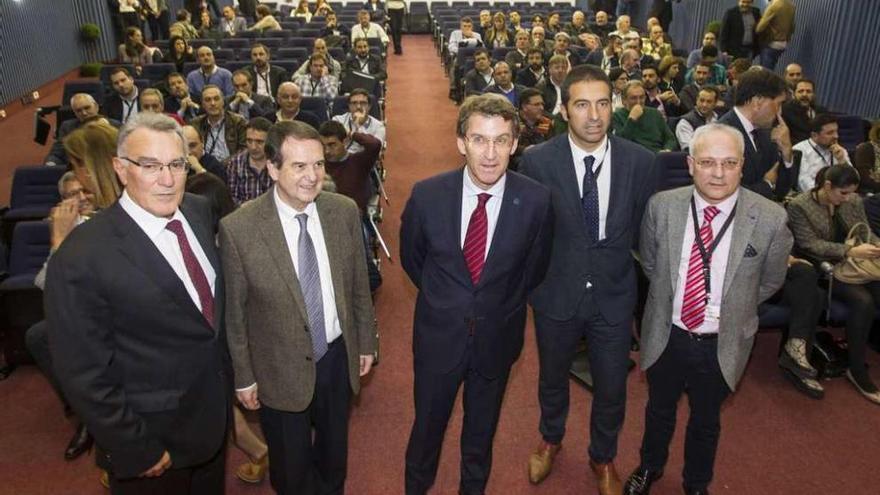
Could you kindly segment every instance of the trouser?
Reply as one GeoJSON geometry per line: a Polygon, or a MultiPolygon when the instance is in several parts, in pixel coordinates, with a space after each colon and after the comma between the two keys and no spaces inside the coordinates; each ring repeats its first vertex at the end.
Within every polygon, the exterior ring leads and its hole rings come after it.
{"type": "Polygon", "coordinates": [[[717,358],[718,339],[697,340],[687,331],[673,326],[667,346],[658,360],[647,371],[649,396],[645,414],[645,429],[641,450],[641,468],[655,473],[661,471],[667,463],[669,445],[676,426],[676,410],[679,399],[683,392],[687,391],[690,410],[685,441],[685,462],[683,476],[685,486],[693,490],[705,489],[712,480],[714,463],[720,432],[720,409],[724,400],[731,392],[723,377],[717,358]]]}
{"type": "Polygon", "coordinates": [[[264,405],[259,409],[261,425],[268,445],[270,480],[273,489],[280,495],[327,495],[344,493],[347,464],[349,414],[351,395],[346,347],[341,337],[330,344],[328,351],[316,365],[315,391],[312,402],[305,410],[298,412],[281,411],[264,405]]]}
{"type": "Polygon", "coordinates": [[[847,345],[849,356],[849,368],[855,373],[864,373],[866,368],[865,359],[868,338],[871,330],[876,312],[877,303],[880,302],[880,282],[871,282],[860,285],[844,283],[836,280],[833,283],[833,291],[836,298],[845,301],[848,311],[846,326],[847,345]]]}
{"type": "Polygon", "coordinates": [[[825,306],[825,299],[822,291],[818,286],[818,273],[813,266],[802,263],[795,263],[787,270],[785,282],[783,288],[783,298],[790,309],[790,319],[788,329],[788,337],[803,339],[809,346],[812,342],[820,315],[825,306]]]}
{"type": "Polygon", "coordinates": [[[416,366],[414,386],[415,406],[416,413],[406,453],[405,490],[406,495],[424,495],[435,482],[443,439],[459,388],[464,382],[463,404],[464,418],[461,436],[461,474],[459,493],[463,495],[483,494],[490,474],[492,457],[492,446],[504,393],[509,375],[509,369],[493,379],[485,377],[478,372],[473,362],[473,342],[469,340],[463,361],[448,373],[435,373],[416,366]]]}
{"type": "Polygon", "coordinates": [[[119,480],[113,476],[109,476],[110,488],[111,495],[223,495],[225,490],[225,466],[226,450],[224,445],[212,459],[203,464],[197,466],[177,469],[173,467],[158,477],[152,478],[141,477],[119,480]]]}
{"type": "Polygon", "coordinates": [[[394,49],[394,52],[398,54],[402,53],[402,45],[401,41],[402,35],[402,29],[405,9],[389,9],[388,12],[390,19],[391,32],[394,49]]]}
{"type": "Polygon", "coordinates": [[[43,320],[28,328],[25,335],[25,343],[28,350],[38,367],[43,373],[63,404],[67,407],[67,401],[59,384],[53,368],[48,339],[48,325],[47,321],[43,320]]]}
{"type": "Polygon", "coordinates": [[[784,50],[777,49],[768,47],[763,47],[760,52],[760,65],[768,70],[773,71],[776,65],[784,50]]]}
{"type": "Polygon", "coordinates": [[[568,321],[553,320],[536,311],[535,316],[536,332],[539,354],[539,398],[541,413],[539,429],[545,441],[552,444],[560,444],[564,436],[569,407],[569,373],[578,343],[582,338],[586,338],[590,368],[594,383],[592,406],[590,421],[590,437],[589,456],[597,463],[611,462],[616,456],[618,436],[624,422],[626,399],[626,387],[631,341],[631,318],[612,324],[606,322],[599,311],[592,294],[588,291],[576,316],[568,321]]]}

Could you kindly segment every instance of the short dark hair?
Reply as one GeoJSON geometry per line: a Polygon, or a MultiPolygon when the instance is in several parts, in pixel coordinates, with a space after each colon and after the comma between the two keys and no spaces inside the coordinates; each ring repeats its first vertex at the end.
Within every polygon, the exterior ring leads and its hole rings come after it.
{"type": "Polygon", "coordinates": [[[820,113],[815,116],[810,122],[810,131],[813,133],[820,133],[823,127],[830,124],[835,124],[839,121],[833,114],[825,113],[820,113]]]}
{"type": "Polygon", "coordinates": [[[297,140],[312,140],[320,142],[320,136],[317,131],[310,125],[306,123],[298,121],[283,121],[275,124],[270,128],[265,145],[265,152],[270,161],[276,164],[276,168],[280,168],[284,162],[282,150],[283,143],[289,138],[297,140]]]}
{"type": "Polygon", "coordinates": [[[700,66],[707,68],[711,73],[712,68],[712,64],[709,63],[701,60],[695,66],[695,67],[700,66]]]}
{"type": "Polygon", "coordinates": [[[752,65],[751,61],[746,58],[736,58],[729,64],[729,69],[734,71],[738,74],[744,73],[750,69],[752,65]]]}
{"type": "Polygon", "coordinates": [[[805,83],[811,85],[814,91],[815,91],[816,86],[814,81],[810,79],[806,78],[804,78],[800,80],[795,84],[795,90],[799,84],[805,83]]]}
{"type": "Polygon", "coordinates": [[[249,83],[253,83],[253,79],[250,72],[244,69],[238,69],[233,72],[232,75],[234,77],[238,75],[246,77],[249,83]]]}
{"type": "Polygon", "coordinates": [[[519,108],[522,109],[526,103],[527,104],[530,99],[536,96],[540,96],[543,97],[543,93],[535,88],[528,87],[520,93],[519,98],[519,108]]]}
{"type": "Polygon", "coordinates": [[[347,100],[348,101],[350,101],[353,96],[359,95],[366,96],[369,101],[370,96],[370,92],[369,92],[363,88],[354,88],[349,94],[347,100]]]}
{"type": "Polygon", "coordinates": [[[720,93],[718,89],[715,87],[707,84],[700,88],[699,92],[707,92],[711,93],[715,96],[716,100],[720,97],[720,93]]]}
{"type": "Polygon", "coordinates": [[[465,16],[460,19],[460,24],[468,23],[473,24],[473,22],[472,18],[468,16],[465,16]]]}
{"type": "Polygon", "coordinates": [[[174,71],[169,73],[165,76],[165,80],[167,84],[172,78],[178,77],[185,80],[186,79],[184,75],[178,72],[174,71]]]}
{"type": "Polygon", "coordinates": [[[190,15],[188,10],[181,8],[183,9],[179,9],[176,13],[176,20],[179,21],[185,21],[188,17],[190,15]]]}
{"type": "Polygon", "coordinates": [[[701,58],[710,57],[718,57],[718,48],[713,45],[707,45],[702,47],[701,52],[701,58]]]}
{"type": "Polygon", "coordinates": [[[120,67],[116,67],[110,71],[109,77],[111,78],[120,72],[125,74],[127,77],[131,78],[132,76],[129,70],[125,67],[119,66],[120,67]]]}
{"type": "Polygon", "coordinates": [[[272,123],[267,119],[263,117],[256,117],[249,120],[247,127],[249,129],[268,133],[272,127],[272,123]]]}
{"type": "Polygon", "coordinates": [[[824,186],[825,181],[830,181],[832,188],[841,189],[855,185],[856,187],[860,182],[860,176],[856,168],[849,165],[831,165],[833,166],[823,167],[816,175],[813,191],[817,191],[824,186]]]}
{"type": "Polygon", "coordinates": [[[652,64],[646,64],[645,66],[641,67],[641,72],[644,77],[644,72],[647,70],[653,70],[659,77],[659,71],[656,65],[652,64]]]}
{"type": "Polygon", "coordinates": [[[785,80],[780,76],[773,72],[762,68],[748,70],[738,77],[738,84],[736,88],[734,102],[735,106],[742,106],[746,104],[756,97],[776,98],[781,95],[786,93],[787,87],[785,80]]]}
{"type": "Polygon", "coordinates": [[[621,67],[617,66],[610,69],[609,74],[609,79],[612,83],[618,79],[619,79],[621,75],[626,74],[626,71],[621,67]]]}
{"type": "Polygon", "coordinates": [[[530,56],[533,53],[537,53],[541,55],[543,61],[544,55],[544,51],[539,48],[533,47],[528,50],[527,49],[527,53],[526,57],[530,56]]]}
{"type": "Polygon", "coordinates": [[[593,65],[585,64],[574,67],[567,75],[561,87],[562,105],[566,106],[570,97],[570,89],[572,85],[577,83],[597,81],[605,83],[608,88],[609,99],[612,92],[612,84],[607,74],[600,68],[593,65]]]}
{"type": "Polygon", "coordinates": [[[252,53],[254,49],[261,48],[267,53],[267,55],[271,56],[270,50],[269,49],[265,44],[257,42],[258,43],[254,43],[250,46],[250,50],[249,53],[252,53]]]}
{"type": "Polygon", "coordinates": [[[488,51],[485,47],[479,47],[474,50],[473,55],[473,59],[476,60],[476,57],[481,54],[485,54],[490,60],[491,62],[491,56],[488,51]]]}
{"type": "Polygon", "coordinates": [[[460,107],[457,121],[456,132],[458,137],[465,137],[469,119],[473,115],[480,115],[490,117],[499,116],[506,121],[511,122],[512,136],[517,137],[519,129],[518,111],[506,97],[492,93],[485,93],[485,94],[470,96],[466,98],[460,107]]]}
{"type": "Polygon", "coordinates": [[[337,121],[330,120],[325,122],[319,127],[318,132],[321,137],[335,137],[342,141],[344,141],[348,134],[347,130],[343,124],[337,121]]]}

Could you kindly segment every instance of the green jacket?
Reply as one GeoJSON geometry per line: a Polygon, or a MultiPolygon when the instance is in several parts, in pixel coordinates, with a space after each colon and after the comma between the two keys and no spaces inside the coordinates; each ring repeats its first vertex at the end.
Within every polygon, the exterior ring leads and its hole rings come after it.
{"type": "Polygon", "coordinates": [[[636,122],[628,118],[629,112],[626,108],[620,108],[613,113],[613,129],[615,135],[635,142],[655,152],[662,150],[675,150],[679,148],[675,136],[658,110],[645,106],[643,114],[636,122]]]}

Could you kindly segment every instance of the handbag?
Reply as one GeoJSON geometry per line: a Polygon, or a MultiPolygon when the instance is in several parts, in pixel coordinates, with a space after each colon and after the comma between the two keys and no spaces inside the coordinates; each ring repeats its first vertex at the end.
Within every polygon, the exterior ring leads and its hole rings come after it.
{"type": "MultiPolygon", "coordinates": [[[[835,279],[842,282],[852,284],[863,284],[874,281],[880,280],[880,260],[876,259],[863,259],[847,256],[844,260],[838,263],[834,267],[833,274],[835,279]]],[[[844,243],[851,248],[867,242],[870,237],[870,228],[865,222],[859,222],[852,226],[844,243]]]]}

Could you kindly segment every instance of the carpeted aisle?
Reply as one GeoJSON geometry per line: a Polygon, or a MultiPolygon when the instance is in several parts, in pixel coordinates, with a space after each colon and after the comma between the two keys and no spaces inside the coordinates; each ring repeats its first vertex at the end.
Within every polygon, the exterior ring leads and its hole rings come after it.
{"type": "MultiPolygon", "coordinates": [[[[462,160],[455,147],[454,128],[457,109],[446,97],[449,87],[428,36],[406,36],[404,43],[405,56],[389,58],[387,189],[390,199],[380,228],[392,252],[394,262],[383,261],[384,284],[375,298],[381,337],[381,364],[372,372],[352,413],[347,493],[355,495],[391,495],[403,493],[404,454],[413,415],[412,394],[411,324],[416,293],[397,261],[399,217],[413,183],[434,174],[460,166],[462,160]]],[[[873,493],[875,461],[880,457],[880,409],[859,397],[843,379],[826,382],[826,400],[815,402],[800,395],[787,384],[777,370],[774,358],[779,339],[777,332],[760,334],[752,362],[738,393],[726,404],[713,493],[737,495],[873,493]]],[[[68,463],[60,455],[73,429],[63,418],[60,405],[39,371],[30,366],[19,369],[9,380],[0,383],[0,495],[74,494],[95,495],[106,493],[97,483],[97,471],[89,455],[68,463]]],[[[530,486],[526,474],[526,459],[538,441],[537,358],[533,329],[530,323],[523,353],[511,375],[494,449],[494,469],[487,493],[509,495],[527,494],[576,495],[595,492],[587,463],[589,394],[573,382],[568,434],[553,473],[540,487],[530,486]]],[[[643,374],[636,371],[630,375],[626,424],[622,430],[617,466],[624,477],[636,466],[643,425],[643,413],[647,390],[643,374]]],[[[457,494],[461,414],[459,405],[449,427],[434,495],[457,494]]],[[[654,495],[680,494],[686,400],[682,400],[678,427],[664,478],[655,484],[654,495]]],[[[243,485],[232,474],[244,455],[230,447],[227,494],[271,494],[268,482],[258,486],[243,485]]],[[[9,136],[0,131],[0,145],[7,149],[9,136]]],[[[873,351],[868,358],[875,369],[880,362],[873,351]]]]}

